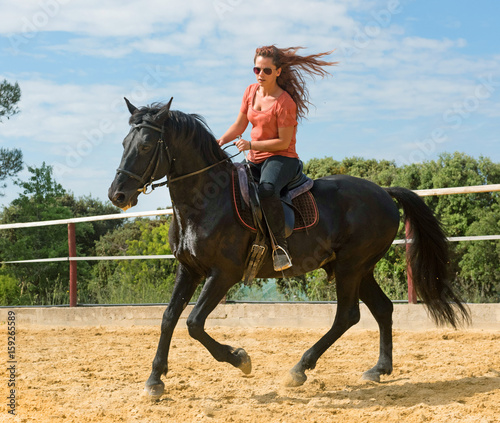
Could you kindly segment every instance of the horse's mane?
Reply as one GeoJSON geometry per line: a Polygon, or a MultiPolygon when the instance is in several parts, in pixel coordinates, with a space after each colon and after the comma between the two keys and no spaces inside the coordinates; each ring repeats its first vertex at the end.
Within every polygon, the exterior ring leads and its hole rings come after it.
{"type": "MultiPolygon", "coordinates": [[[[171,110],[169,116],[164,125],[170,130],[175,132],[176,136],[182,137],[195,148],[199,150],[200,154],[211,162],[221,161],[229,157],[220,147],[216,141],[216,139],[203,117],[197,114],[187,114],[180,111],[171,110]]],[[[154,123],[153,117],[165,106],[161,103],[155,103],[151,105],[142,107],[136,110],[129,120],[129,124],[137,124],[141,122],[145,122],[154,123]]]]}

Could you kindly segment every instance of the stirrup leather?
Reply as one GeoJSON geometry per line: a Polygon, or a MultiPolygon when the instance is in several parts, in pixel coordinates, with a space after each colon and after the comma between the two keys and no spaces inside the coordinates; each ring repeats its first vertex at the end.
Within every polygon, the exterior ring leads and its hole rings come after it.
{"type": "Polygon", "coordinates": [[[275,271],[280,271],[285,270],[292,267],[291,259],[287,251],[282,247],[277,244],[273,251],[272,255],[273,257],[273,265],[275,271]]]}

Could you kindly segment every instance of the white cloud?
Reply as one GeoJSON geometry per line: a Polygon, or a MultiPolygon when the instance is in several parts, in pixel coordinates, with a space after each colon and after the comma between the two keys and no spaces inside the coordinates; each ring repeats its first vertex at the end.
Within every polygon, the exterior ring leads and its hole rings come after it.
{"type": "Polygon", "coordinates": [[[86,56],[95,56],[115,59],[124,57],[133,52],[134,48],[128,43],[122,42],[118,43],[115,41],[104,39],[88,38],[80,37],[71,39],[61,44],[55,44],[45,47],[44,50],[53,51],[57,53],[75,53],[86,56]]]}
{"type": "MultiPolygon", "coordinates": [[[[302,0],[267,2],[222,0],[218,1],[189,1],[185,2],[152,0],[144,2],[123,2],[112,0],[104,3],[93,0],[38,0],[40,1],[10,2],[4,7],[0,21],[0,32],[9,36],[14,47],[21,47],[42,32],[54,30],[72,35],[64,44],[54,45],[50,49],[82,54],[111,57],[121,57],[136,51],[184,56],[190,56],[203,45],[210,45],[215,52],[220,41],[248,40],[249,46],[273,43],[302,45],[306,41],[325,38],[325,32],[345,33],[356,24],[347,12],[361,6],[349,5],[345,2],[311,1],[306,6],[302,0]],[[227,5],[222,15],[216,4],[227,5]]],[[[309,46],[316,47],[314,42],[308,42],[309,46]]]]}
{"type": "Polygon", "coordinates": [[[402,47],[404,48],[421,50],[424,49],[431,50],[435,52],[442,52],[450,49],[456,47],[461,48],[466,46],[466,41],[460,38],[456,40],[445,39],[439,40],[427,38],[419,37],[407,37],[402,40],[402,47]]]}
{"type": "MultiPolygon", "coordinates": [[[[50,15],[50,21],[40,31],[67,31],[80,36],[46,48],[53,51],[111,58],[129,57],[132,62],[134,53],[163,55],[167,57],[182,57],[181,65],[160,85],[155,88],[155,97],[165,100],[172,91],[180,103],[185,99],[214,115],[214,106],[241,95],[243,81],[247,79],[255,46],[276,42],[282,46],[299,44],[309,46],[305,53],[341,47],[332,55],[332,60],[341,60],[340,66],[331,70],[339,77],[320,81],[310,89],[329,107],[316,116],[329,116],[333,110],[352,120],[363,119],[362,111],[380,114],[382,118],[401,119],[432,114],[464,95],[474,83],[474,75],[498,67],[499,59],[474,60],[459,54],[459,50],[467,44],[464,39],[435,39],[405,35],[402,27],[393,23],[393,16],[386,13],[388,2],[311,1],[305,6],[302,0],[295,0],[271,2],[229,1],[190,1],[181,3],[169,1],[126,2],[112,1],[101,4],[95,0],[85,1],[42,0],[22,2],[9,2],[4,14],[4,31],[19,31],[19,17],[33,21],[35,14],[47,9],[47,4],[59,4],[50,15]],[[364,12],[364,17],[356,21],[352,12],[364,12]],[[343,97],[342,107],[328,100],[343,97]],[[346,56],[345,45],[354,50],[346,56]],[[221,91],[225,93],[219,101],[221,91]]],[[[96,94],[107,97],[116,96],[123,87],[103,87],[95,84],[71,95],[81,103],[90,102],[96,94]]],[[[54,104],[52,108],[74,127],[79,127],[70,113],[54,104]]],[[[77,87],[63,86],[39,90],[41,98],[56,90],[71,93],[77,87]]],[[[57,123],[57,119],[46,116],[45,122],[57,123]]],[[[42,116],[48,113],[41,108],[38,112],[42,116]]],[[[60,137],[51,137],[53,143],[60,137]]]]}
{"type": "MultiPolygon", "coordinates": [[[[117,0],[111,0],[104,2],[97,0],[28,0],[21,2],[11,0],[2,6],[2,14],[0,20],[0,32],[4,34],[26,34],[41,31],[63,31],[74,32],[99,37],[143,36],[157,31],[160,24],[166,27],[177,24],[187,18],[192,11],[190,2],[184,2],[153,0],[149,0],[142,2],[125,2],[117,0]]],[[[207,2],[198,1],[195,10],[202,10],[207,8],[207,2]]]]}
{"type": "Polygon", "coordinates": [[[37,79],[30,80],[22,78],[19,83],[22,88],[22,99],[19,106],[22,112],[13,119],[10,125],[6,125],[2,133],[2,137],[25,137],[37,142],[54,143],[67,143],[69,136],[73,137],[82,132],[96,121],[117,112],[114,108],[114,103],[120,94],[118,87],[103,85],[82,86],[71,84],[60,85],[50,81],[37,79]]]}

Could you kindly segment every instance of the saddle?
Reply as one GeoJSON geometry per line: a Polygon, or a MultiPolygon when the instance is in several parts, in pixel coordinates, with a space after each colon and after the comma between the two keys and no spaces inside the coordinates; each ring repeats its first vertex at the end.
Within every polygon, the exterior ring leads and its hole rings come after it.
{"type": "MultiPolygon", "coordinates": [[[[258,195],[257,183],[254,182],[248,165],[240,163],[235,163],[235,168],[232,175],[233,189],[233,204],[238,221],[247,229],[258,234],[248,255],[245,268],[244,281],[247,285],[255,277],[264,260],[268,248],[266,224],[264,218],[258,195]]],[[[296,175],[282,191],[281,200],[283,206],[285,218],[285,236],[289,237],[294,231],[306,230],[318,224],[319,214],[315,200],[310,190],[315,182],[303,173],[303,163],[300,161],[300,166],[296,175]]]]}
{"type": "MultiPolygon", "coordinates": [[[[285,236],[288,237],[295,231],[306,230],[316,225],[319,217],[315,200],[310,190],[315,182],[303,173],[303,165],[301,161],[297,174],[282,191],[281,199],[285,217],[285,236]]],[[[263,215],[258,196],[258,189],[245,164],[235,163],[235,169],[232,176],[233,184],[233,198],[234,208],[239,222],[247,229],[253,232],[257,232],[263,218],[263,215]]]]}

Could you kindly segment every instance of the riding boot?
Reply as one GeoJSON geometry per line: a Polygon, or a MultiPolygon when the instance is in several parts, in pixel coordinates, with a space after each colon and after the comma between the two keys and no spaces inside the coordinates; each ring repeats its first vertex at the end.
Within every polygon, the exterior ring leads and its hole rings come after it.
{"type": "Polygon", "coordinates": [[[261,199],[261,203],[265,217],[269,226],[270,230],[274,236],[276,245],[273,246],[273,265],[275,271],[281,271],[290,268],[292,265],[290,255],[287,248],[287,243],[285,235],[285,218],[282,204],[280,199],[271,197],[267,198],[261,199]]]}

